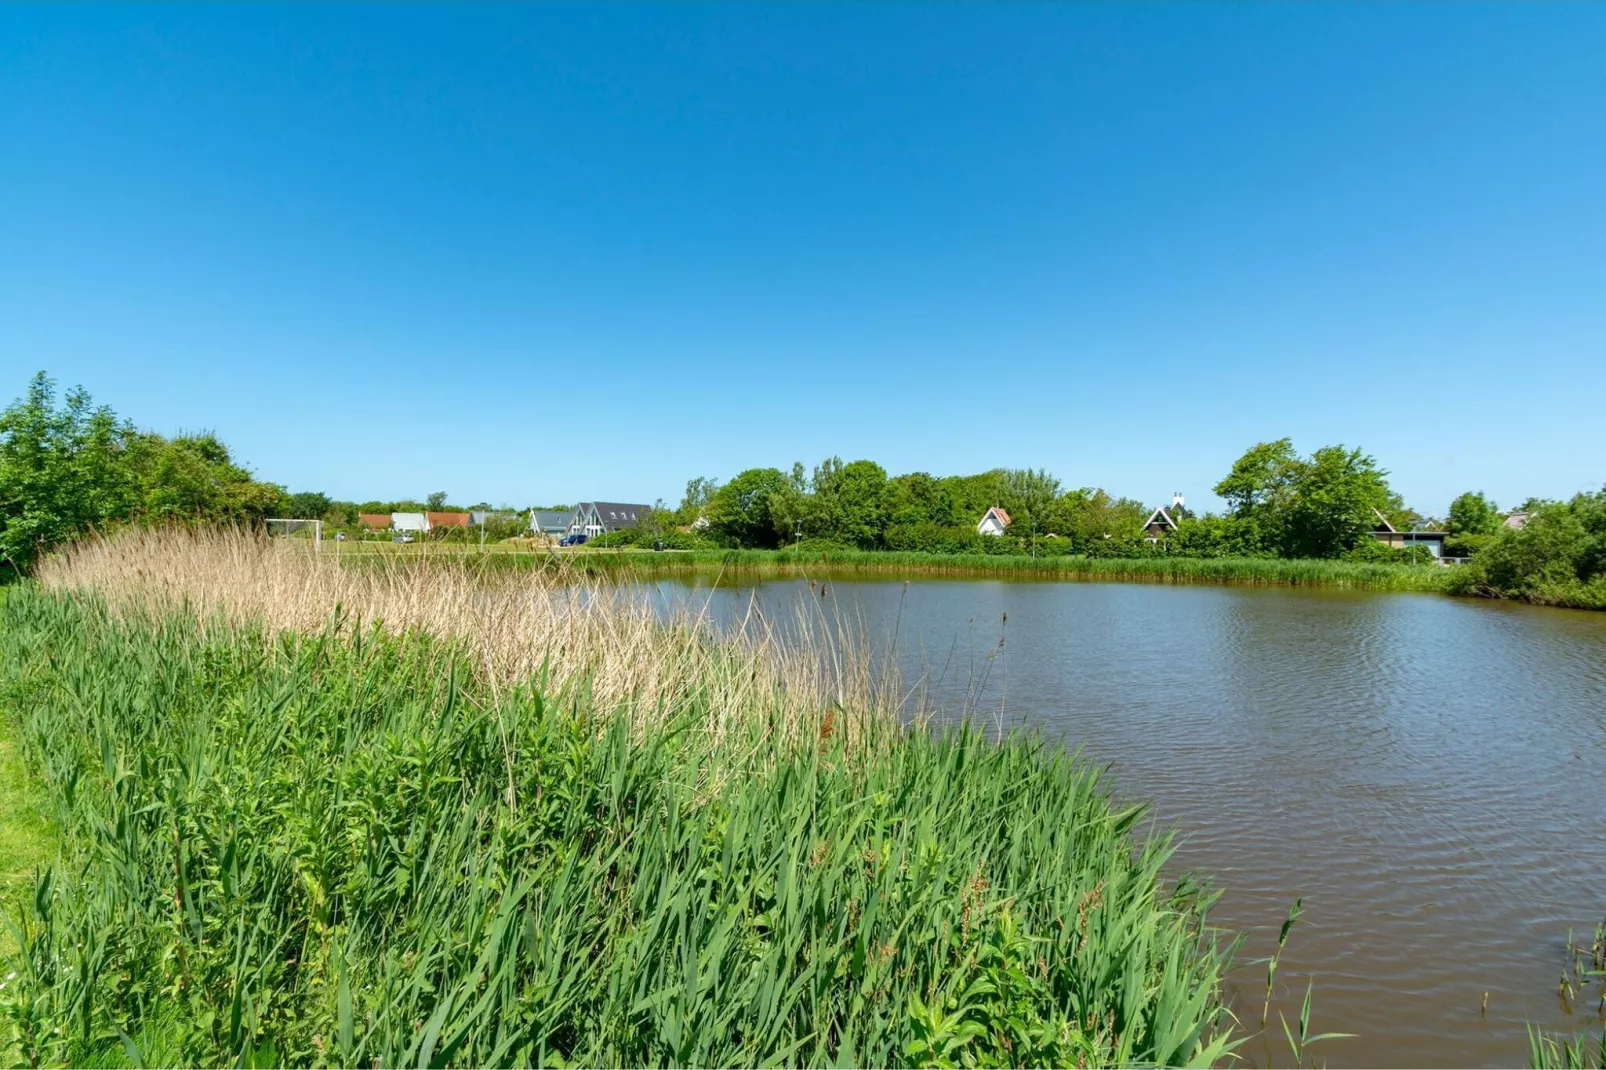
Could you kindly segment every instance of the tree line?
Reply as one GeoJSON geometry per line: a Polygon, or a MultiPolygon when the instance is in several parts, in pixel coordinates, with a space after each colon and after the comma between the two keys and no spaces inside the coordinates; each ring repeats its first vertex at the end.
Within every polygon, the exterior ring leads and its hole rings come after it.
{"type": "Polygon", "coordinates": [[[944,552],[1072,553],[1108,556],[1181,555],[1326,558],[1375,553],[1370,533],[1384,516],[1404,530],[1424,520],[1405,506],[1374,459],[1359,449],[1326,446],[1303,458],[1287,438],[1251,447],[1213,489],[1229,505],[1225,513],[1200,515],[1184,507],[1166,506],[1174,525],[1152,540],[1145,529],[1154,507],[1095,487],[1068,488],[1044,469],[997,469],[974,475],[937,477],[920,471],[891,477],[874,461],[830,458],[808,470],[796,463],[788,473],[775,468],[748,469],[724,484],[710,478],[692,479],[672,521],[704,531],[709,541],[725,546],[771,548],[799,543],[818,543],[858,548],[944,552]],[[1003,538],[979,534],[976,525],[991,507],[1001,507],[1011,520],[1003,538]]]}
{"type": "MultiPolygon", "coordinates": [[[[1473,558],[1454,578],[1457,590],[1565,604],[1606,606],[1606,490],[1560,502],[1532,499],[1522,504],[1526,527],[1508,527],[1497,505],[1475,490],[1457,496],[1443,520],[1414,512],[1389,485],[1387,472],[1364,450],[1334,444],[1302,456],[1287,437],[1250,446],[1212,489],[1227,505],[1220,514],[1167,508],[1174,525],[1152,536],[1143,529],[1153,506],[1094,487],[1068,488],[1044,469],[996,469],[973,475],[935,476],[921,471],[891,476],[876,461],[829,458],[808,469],[750,468],[726,482],[706,477],[691,479],[677,508],[659,502],[641,528],[603,537],[601,544],[665,542],[674,547],[829,547],[945,553],[1123,556],[1268,557],[1404,561],[1410,551],[1385,546],[1370,536],[1381,516],[1398,530],[1444,530],[1447,554],[1473,558]],[[1012,518],[1002,538],[978,534],[977,521],[995,505],[1012,518]]],[[[0,576],[20,577],[43,551],[92,530],[127,521],[258,521],[274,516],[322,519],[335,527],[359,531],[359,513],[464,511],[441,491],[418,501],[352,503],[259,480],[210,432],[166,437],[138,429],[78,387],[59,399],[53,381],[40,372],[0,419],[0,576]]],[[[493,539],[525,533],[527,510],[504,509],[484,534],[493,539]]],[[[468,537],[462,530],[445,529],[442,538],[468,537]]]]}

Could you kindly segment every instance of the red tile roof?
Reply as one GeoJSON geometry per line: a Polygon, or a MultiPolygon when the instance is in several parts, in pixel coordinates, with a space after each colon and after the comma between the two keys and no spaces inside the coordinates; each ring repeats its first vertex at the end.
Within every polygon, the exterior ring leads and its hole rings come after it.
{"type": "Polygon", "coordinates": [[[358,517],[362,525],[372,530],[383,530],[389,528],[392,522],[390,513],[376,514],[363,514],[358,517]]]}
{"type": "Polygon", "coordinates": [[[470,526],[470,514],[453,512],[428,512],[427,517],[428,522],[431,527],[439,527],[458,526],[465,527],[470,526]]]}

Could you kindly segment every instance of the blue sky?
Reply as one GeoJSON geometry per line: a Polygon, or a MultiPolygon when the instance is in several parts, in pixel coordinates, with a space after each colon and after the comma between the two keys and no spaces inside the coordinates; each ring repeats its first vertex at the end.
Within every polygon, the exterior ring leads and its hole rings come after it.
{"type": "Polygon", "coordinates": [[[1045,465],[1063,480],[1158,502],[1180,489],[1198,503],[1248,444],[1289,434],[1303,451],[1338,441],[1374,452],[1415,507],[1440,513],[1457,491],[1482,487],[1502,503],[1600,486],[1606,472],[1606,4],[700,5],[2,7],[0,22],[0,393],[12,398],[41,367],[157,431],[214,428],[261,477],[346,498],[395,498],[446,489],[454,501],[677,500],[687,478],[837,455],[938,474],[1045,465]]]}

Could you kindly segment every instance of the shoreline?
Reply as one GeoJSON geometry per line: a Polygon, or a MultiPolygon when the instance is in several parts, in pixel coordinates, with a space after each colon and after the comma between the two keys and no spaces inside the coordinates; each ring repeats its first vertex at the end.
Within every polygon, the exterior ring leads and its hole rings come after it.
{"type": "Polygon", "coordinates": [[[564,550],[512,548],[478,549],[431,545],[359,544],[365,548],[354,552],[348,545],[338,551],[343,557],[483,559],[490,567],[571,569],[586,574],[630,573],[645,576],[722,572],[782,576],[1004,578],[1090,582],[1132,582],[1264,586],[1306,586],[1342,589],[1447,593],[1451,568],[1296,559],[1210,558],[1090,558],[1078,556],[957,555],[899,551],[817,550],[667,550],[662,552],[640,549],[564,550]]]}

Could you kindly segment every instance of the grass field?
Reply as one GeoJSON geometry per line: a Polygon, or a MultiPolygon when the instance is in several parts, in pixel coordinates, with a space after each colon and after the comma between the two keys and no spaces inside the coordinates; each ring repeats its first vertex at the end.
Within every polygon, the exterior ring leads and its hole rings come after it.
{"type": "Polygon", "coordinates": [[[1221,1059],[1236,1036],[1221,985],[1232,945],[1207,925],[1208,895],[1195,883],[1162,880],[1169,842],[1145,833],[1142,811],[1113,807],[1098,770],[1031,737],[909,727],[895,682],[875,681],[842,654],[851,644],[787,646],[770,633],[716,635],[692,618],[661,623],[615,588],[531,583],[529,575],[476,573],[458,561],[400,561],[360,570],[240,537],[163,535],[97,542],[51,562],[0,606],[0,672],[8,683],[6,713],[59,831],[62,857],[25,899],[0,1001],[20,1061],[62,1064],[416,1065],[825,1063],[947,1065],[1206,1063],[1221,1059]]]}
{"type": "MultiPolygon", "coordinates": [[[[638,550],[521,550],[515,547],[499,547],[483,556],[494,567],[572,570],[603,574],[665,575],[681,572],[852,577],[993,577],[1046,580],[1308,586],[1395,591],[1444,592],[1452,570],[1437,567],[1328,561],[1236,558],[1151,558],[1147,559],[934,554],[905,552],[836,550],[825,551],[755,550],[655,552],[638,550]]],[[[364,554],[379,557],[465,557],[477,554],[475,550],[427,545],[359,544],[359,549],[342,548],[346,560],[360,561],[364,554]]]]}

